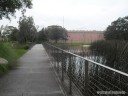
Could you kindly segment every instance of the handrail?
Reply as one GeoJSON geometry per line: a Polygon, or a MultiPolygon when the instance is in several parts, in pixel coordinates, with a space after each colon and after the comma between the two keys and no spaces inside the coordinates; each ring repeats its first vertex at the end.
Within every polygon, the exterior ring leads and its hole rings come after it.
{"type": "Polygon", "coordinates": [[[128,94],[128,74],[107,66],[100,63],[98,63],[85,57],[80,56],[78,55],[62,49],[52,45],[45,43],[44,46],[49,56],[52,63],[58,74],[58,75],[63,83],[64,86],[65,84],[67,88],[68,86],[69,92],[69,94],[75,94],[76,90],[74,91],[73,92],[75,85],[77,90],[78,89],[81,94],[84,94],[82,95],[76,95],[79,96],[94,96],[92,95],[99,96],[104,96],[102,95],[104,91],[108,91],[108,93],[109,95],[112,91],[113,93],[111,94],[116,94],[119,96],[121,95],[119,94],[128,94]],[[101,95],[100,93],[101,90],[101,95]]]}
{"type": "Polygon", "coordinates": [[[104,65],[96,62],[92,60],[86,58],[78,55],[70,52],[57,47],[49,44],[47,42],[46,45],[47,43],[50,47],[51,46],[62,51],[70,54],[80,58],[88,61],[97,65],[101,66],[110,70],[116,72],[120,74],[128,77],[128,74],[124,72],[118,70],[104,65]]]}

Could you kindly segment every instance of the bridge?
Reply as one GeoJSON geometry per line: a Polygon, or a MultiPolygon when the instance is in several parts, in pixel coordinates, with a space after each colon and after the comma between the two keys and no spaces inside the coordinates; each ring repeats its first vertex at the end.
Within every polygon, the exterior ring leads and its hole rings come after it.
{"type": "Polygon", "coordinates": [[[128,74],[95,62],[88,59],[69,52],[56,47],[48,44],[40,45],[42,44],[36,44],[36,45],[20,58],[19,58],[18,62],[19,66],[18,66],[12,70],[6,75],[2,76],[0,79],[0,96],[127,96],[128,94],[128,74]]]}

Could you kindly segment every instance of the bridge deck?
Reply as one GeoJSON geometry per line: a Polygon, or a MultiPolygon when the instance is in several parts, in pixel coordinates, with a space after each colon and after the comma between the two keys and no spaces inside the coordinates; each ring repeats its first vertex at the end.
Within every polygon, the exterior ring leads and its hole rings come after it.
{"type": "Polygon", "coordinates": [[[46,53],[45,50],[41,44],[37,44],[30,50],[18,60],[19,65],[16,69],[11,71],[6,75],[0,78],[0,96],[64,96],[63,91],[62,91],[60,86],[56,78],[54,71],[51,66],[46,53]]]}

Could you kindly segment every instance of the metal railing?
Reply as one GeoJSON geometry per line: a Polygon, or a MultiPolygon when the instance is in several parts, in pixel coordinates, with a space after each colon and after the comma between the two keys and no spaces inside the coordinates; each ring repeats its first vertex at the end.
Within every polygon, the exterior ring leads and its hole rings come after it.
{"type": "Polygon", "coordinates": [[[88,59],[72,53],[59,48],[49,44],[45,43],[46,44],[43,44],[50,58],[50,59],[54,66],[65,88],[68,90],[69,94],[72,94],[76,96],[115,96],[128,96],[128,74],[125,73],[114,69],[106,66],[102,64],[94,62],[94,61],[88,59]]]}

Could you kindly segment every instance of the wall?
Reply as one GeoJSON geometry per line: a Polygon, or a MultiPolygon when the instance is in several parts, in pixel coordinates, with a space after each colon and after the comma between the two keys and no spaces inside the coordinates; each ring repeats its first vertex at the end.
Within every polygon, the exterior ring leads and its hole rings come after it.
{"type": "Polygon", "coordinates": [[[72,42],[95,42],[93,41],[104,39],[103,32],[104,31],[68,31],[68,38],[67,42],[71,43],[72,42]]]}

